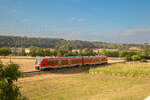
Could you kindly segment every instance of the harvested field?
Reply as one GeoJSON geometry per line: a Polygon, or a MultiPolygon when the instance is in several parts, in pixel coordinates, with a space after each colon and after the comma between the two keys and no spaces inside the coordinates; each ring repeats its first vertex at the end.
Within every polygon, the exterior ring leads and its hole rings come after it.
{"type": "Polygon", "coordinates": [[[78,68],[60,69],[54,70],[48,73],[44,74],[35,75],[28,77],[20,78],[18,82],[17,81],[17,85],[21,87],[21,92],[31,100],[145,100],[143,99],[150,95],[150,88],[149,86],[150,82],[149,78],[149,74],[141,74],[140,71],[146,72],[150,70],[149,69],[150,63],[144,63],[134,62],[136,63],[119,64],[106,66],[101,66],[94,68],[87,67],[83,68],[78,68]],[[126,70],[125,69],[129,70],[127,71],[134,70],[132,71],[140,74],[134,75],[130,74],[128,75],[124,74],[126,70]],[[124,73],[122,74],[110,74],[110,70],[114,70],[112,71],[114,72],[124,73]],[[107,72],[109,73],[99,73],[102,68],[102,72],[108,71],[107,72]],[[95,73],[91,73],[91,69],[93,71],[99,71],[95,73]],[[138,73],[138,69],[140,69],[140,70],[138,73]]]}
{"type": "MultiPolygon", "coordinates": [[[[12,62],[20,65],[20,70],[23,72],[34,71],[35,69],[34,70],[35,59],[11,59],[12,62]]],[[[1,59],[1,61],[5,64],[9,63],[11,61],[8,59],[1,59]]]]}

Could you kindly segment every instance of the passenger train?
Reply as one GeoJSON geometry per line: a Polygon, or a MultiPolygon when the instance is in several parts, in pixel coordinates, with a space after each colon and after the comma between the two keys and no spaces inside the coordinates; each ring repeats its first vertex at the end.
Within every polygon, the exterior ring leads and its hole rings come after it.
{"type": "Polygon", "coordinates": [[[78,66],[91,65],[102,64],[106,64],[107,62],[107,57],[105,56],[82,56],[80,57],[66,57],[50,58],[40,58],[36,59],[35,68],[35,69],[39,70],[43,70],[47,68],[56,68],[69,67],[78,66]]]}

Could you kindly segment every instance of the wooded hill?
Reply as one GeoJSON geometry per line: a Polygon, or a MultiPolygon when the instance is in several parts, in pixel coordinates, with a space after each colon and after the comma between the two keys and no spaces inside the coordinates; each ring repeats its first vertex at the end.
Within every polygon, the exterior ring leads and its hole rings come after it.
{"type": "Polygon", "coordinates": [[[129,49],[130,47],[145,48],[150,47],[148,44],[117,44],[113,43],[97,42],[84,41],[78,40],[67,40],[55,38],[47,38],[33,37],[29,37],[13,36],[2,36],[1,34],[0,39],[0,47],[6,46],[13,47],[25,47],[27,48],[31,46],[35,46],[43,48],[59,48],[65,45],[68,45],[72,47],[72,49],[87,48],[96,48],[113,49],[129,49]]]}

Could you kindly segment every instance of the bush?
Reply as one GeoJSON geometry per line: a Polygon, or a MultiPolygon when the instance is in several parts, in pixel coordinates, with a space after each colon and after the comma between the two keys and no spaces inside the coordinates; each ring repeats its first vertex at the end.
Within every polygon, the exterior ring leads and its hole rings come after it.
{"type": "Polygon", "coordinates": [[[141,59],[141,62],[147,62],[147,60],[145,59],[141,59]]]}
{"type": "Polygon", "coordinates": [[[9,56],[7,55],[11,54],[11,48],[7,47],[3,47],[1,48],[0,49],[0,55],[3,56],[9,56]]]}
{"type": "Polygon", "coordinates": [[[149,59],[150,57],[148,52],[146,51],[139,51],[138,54],[142,59],[149,59]]]}
{"type": "Polygon", "coordinates": [[[126,50],[121,51],[119,53],[119,57],[126,57],[126,55],[128,55],[132,56],[137,54],[137,51],[127,50],[129,51],[126,50]]]}
{"type": "Polygon", "coordinates": [[[101,52],[103,56],[114,57],[119,57],[119,51],[107,51],[105,50],[101,52]]]}
{"type": "Polygon", "coordinates": [[[18,87],[13,83],[18,80],[18,79],[21,74],[18,69],[19,67],[19,65],[11,63],[11,64],[6,65],[6,66],[1,63],[0,64],[0,100],[24,100],[27,98],[23,97],[22,96],[19,90],[19,87],[18,87]]]}
{"type": "Polygon", "coordinates": [[[132,56],[131,57],[132,61],[136,61],[141,60],[141,57],[138,55],[134,55],[132,56]]]}
{"type": "Polygon", "coordinates": [[[131,61],[132,60],[130,55],[126,55],[125,58],[126,61],[131,61]]]}

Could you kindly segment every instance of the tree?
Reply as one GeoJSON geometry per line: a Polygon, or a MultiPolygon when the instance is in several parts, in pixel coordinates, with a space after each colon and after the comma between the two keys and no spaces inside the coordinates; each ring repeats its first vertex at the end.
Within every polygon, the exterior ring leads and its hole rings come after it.
{"type": "Polygon", "coordinates": [[[9,56],[7,55],[11,54],[11,48],[7,47],[3,47],[1,48],[0,49],[0,55],[5,56],[9,56]]]}
{"type": "Polygon", "coordinates": [[[19,86],[18,88],[14,83],[16,81],[17,81],[21,74],[19,70],[18,71],[19,65],[11,63],[7,65],[2,65],[4,64],[0,63],[0,100],[25,100],[26,98],[22,96],[19,90],[19,86]]]}
{"type": "Polygon", "coordinates": [[[26,56],[25,48],[23,46],[21,49],[20,55],[22,56],[26,56]]]}
{"type": "Polygon", "coordinates": [[[29,55],[33,57],[36,57],[37,56],[36,51],[37,47],[33,46],[30,47],[30,51],[29,55]]]}
{"type": "Polygon", "coordinates": [[[46,48],[44,52],[45,52],[45,56],[51,56],[51,52],[50,49],[46,48]]]}
{"type": "Polygon", "coordinates": [[[36,48],[36,55],[43,57],[45,56],[44,51],[42,48],[36,48]]]}

